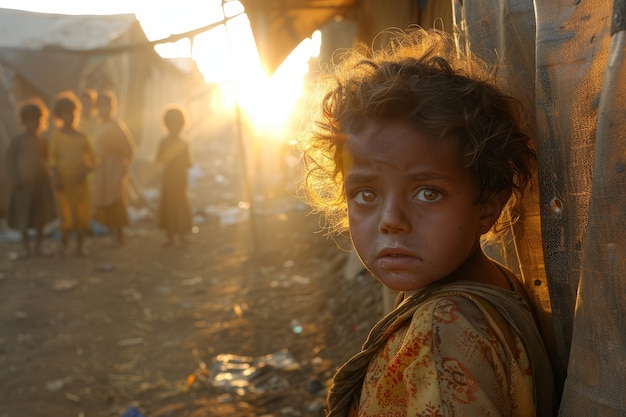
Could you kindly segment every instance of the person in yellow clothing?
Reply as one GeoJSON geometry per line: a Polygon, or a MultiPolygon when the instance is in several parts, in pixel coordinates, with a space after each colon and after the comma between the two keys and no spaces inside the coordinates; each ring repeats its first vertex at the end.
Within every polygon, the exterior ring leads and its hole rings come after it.
{"type": "MultiPolygon", "coordinates": [[[[98,94],[96,90],[91,88],[84,88],[81,92],[79,97],[82,108],[78,129],[86,133],[89,138],[93,139],[95,138],[94,134],[99,122],[99,118],[97,106],[97,98],[98,94]]],[[[87,233],[93,232],[91,220],[93,219],[93,204],[91,200],[92,198],[93,180],[94,173],[90,172],[87,177],[88,187],[88,218],[90,219],[90,223],[88,223],[87,233]]]]}
{"type": "Polygon", "coordinates": [[[99,160],[99,164],[94,173],[93,189],[94,219],[114,233],[115,239],[115,244],[120,245],[124,243],[123,227],[128,225],[128,215],[127,211],[128,199],[126,188],[130,173],[129,169],[135,152],[135,144],[131,134],[125,123],[115,117],[117,109],[117,98],[111,90],[104,90],[98,95],[97,104],[101,122],[95,131],[94,138],[95,146],[99,160]]]}
{"type": "Polygon", "coordinates": [[[481,238],[491,232],[500,231],[512,222],[500,215],[506,206],[512,215],[532,177],[535,156],[530,138],[523,130],[521,104],[498,86],[496,77],[476,57],[457,48],[453,38],[442,31],[415,29],[400,33],[387,49],[346,55],[329,82],[308,142],[304,142],[305,180],[313,207],[323,211],[336,229],[349,232],[355,251],[367,269],[385,286],[399,293],[396,307],[373,327],[361,350],[338,369],[328,392],[328,417],[439,416],[547,417],[554,415],[554,387],[550,361],[531,307],[515,274],[482,252],[481,238]]]}
{"type": "Polygon", "coordinates": [[[91,138],[85,133],[77,129],[80,115],[80,103],[73,92],[64,92],[59,95],[54,106],[54,115],[59,127],[53,131],[50,137],[49,162],[53,177],[53,183],[56,190],[57,203],[61,221],[61,232],[62,254],[67,251],[70,236],[72,232],[76,232],[76,254],[80,256],[87,254],[84,247],[84,234],[90,220],[89,215],[89,190],[87,178],[88,173],[92,171],[97,163],[96,156],[91,138]]]}

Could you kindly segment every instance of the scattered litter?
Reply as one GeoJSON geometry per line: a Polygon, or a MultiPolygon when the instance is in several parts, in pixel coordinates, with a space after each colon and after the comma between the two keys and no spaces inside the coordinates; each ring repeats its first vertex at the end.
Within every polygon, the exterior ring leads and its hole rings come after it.
{"type": "Polygon", "coordinates": [[[96,271],[103,272],[110,272],[114,270],[115,268],[112,264],[108,263],[101,263],[96,266],[96,271]]]}
{"type": "Polygon", "coordinates": [[[168,286],[158,286],[154,288],[154,291],[160,294],[165,295],[170,293],[171,292],[171,288],[168,286]]]}
{"type": "Polygon", "coordinates": [[[182,283],[184,285],[188,286],[195,285],[199,284],[203,282],[203,278],[200,276],[195,276],[195,277],[183,280],[182,283]]]}
{"type": "Polygon", "coordinates": [[[62,279],[57,281],[53,284],[53,287],[55,291],[67,291],[71,290],[77,286],[79,281],[73,280],[62,279]]]}
{"type": "Polygon", "coordinates": [[[294,333],[297,334],[301,334],[303,330],[303,328],[299,321],[295,319],[294,318],[291,322],[291,326],[294,333]]]}
{"type": "Polygon", "coordinates": [[[70,378],[60,378],[62,379],[51,380],[53,381],[48,381],[46,384],[46,388],[50,391],[57,391],[63,388],[66,382],[69,382],[70,378]]]}
{"type": "Polygon", "coordinates": [[[271,392],[283,391],[289,387],[289,382],[279,371],[290,371],[300,369],[300,365],[288,350],[283,349],[274,353],[258,357],[241,356],[232,354],[220,354],[215,357],[209,371],[203,362],[200,363],[199,368],[194,374],[189,375],[187,382],[190,387],[200,383],[209,384],[215,387],[243,396],[249,393],[260,394],[271,392]]]}
{"type": "Polygon", "coordinates": [[[298,275],[294,275],[288,278],[285,274],[280,274],[277,280],[273,280],[269,283],[272,288],[281,287],[289,287],[294,284],[302,285],[306,285],[310,284],[311,280],[310,278],[298,275]]]}
{"type": "Polygon", "coordinates": [[[237,304],[233,305],[233,310],[236,316],[238,317],[242,317],[244,312],[244,311],[248,309],[248,305],[245,303],[240,303],[242,304],[237,304]]]}
{"type": "Polygon", "coordinates": [[[119,341],[118,340],[118,345],[124,347],[136,345],[143,344],[143,338],[139,337],[135,338],[124,339],[119,341]]]}
{"type": "Polygon", "coordinates": [[[125,289],[121,292],[126,298],[128,301],[141,300],[142,296],[140,292],[133,288],[128,288],[130,289],[125,289]]]}
{"type": "Polygon", "coordinates": [[[249,212],[249,203],[244,202],[240,202],[236,207],[223,207],[209,206],[205,208],[204,213],[207,215],[217,216],[219,218],[221,226],[233,225],[245,222],[249,220],[250,213],[249,212]]]}
{"type": "Polygon", "coordinates": [[[64,396],[67,399],[74,402],[80,402],[81,400],[81,398],[77,395],[70,393],[65,393],[64,396]]]}
{"type": "Polygon", "coordinates": [[[15,311],[14,314],[15,318],[18,319],[24,320],[29,318],[29,314],[25,312],[21,311],[15,311]]]}
{"type": "Polygon", "coordinates": [[[133,406],[129,408],[120,416],[123,417],[144,417],[144,414],[136,407],[133,406]]]}
{"type": "Polygon", "coordinates": [[[154,217],[152,211],[147,207],[136,208],[132,206],[128,206],[128,215],[129,223],[134,224],[146,220],[152,220],[154,217]]]}

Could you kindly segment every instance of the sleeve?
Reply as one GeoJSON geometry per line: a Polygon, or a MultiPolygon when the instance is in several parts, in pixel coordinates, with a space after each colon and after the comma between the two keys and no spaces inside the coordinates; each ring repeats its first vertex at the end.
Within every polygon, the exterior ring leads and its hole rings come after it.
{"type": "Polygon", "coordinates": [[[462,297],[447,297],[427,302],[416,311],[410,324],[401,334],[392,336],[389,343],[397,345],[390,348],[386,347],[374,360],[379,363],[370,363],[359,408],[359,416],[395,415],[454,416],[512,416],[508,392],[507,354],[479,308],[471,301],[462,297]]]}

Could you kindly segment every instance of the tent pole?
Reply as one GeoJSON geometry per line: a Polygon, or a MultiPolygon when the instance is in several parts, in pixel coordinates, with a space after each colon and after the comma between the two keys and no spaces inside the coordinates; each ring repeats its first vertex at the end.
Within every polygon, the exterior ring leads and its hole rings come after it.
{"type": "Polygon", "coordinates": [[[256,223],[255,204],[251,181],[249,174],[248,167],[246,149],[243,136],[243,130],[241,114],[241,110],[238,99],[236,99],[235,103],[237,138],[239,149],[240,161],[243,179],[245,197],[248,201],[249,207],[249,215],[252,251],[253,257],[257,256],[259,245],[256,223]]]}

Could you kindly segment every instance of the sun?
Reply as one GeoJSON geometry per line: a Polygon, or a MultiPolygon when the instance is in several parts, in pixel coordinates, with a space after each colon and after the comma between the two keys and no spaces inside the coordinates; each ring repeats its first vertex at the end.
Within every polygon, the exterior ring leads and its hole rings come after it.
{"type": "Polygon", "coordinates": [[[302,93],[303,78],[307,74],[309,58],[318,55],[321,39],[319,32],[304,40],[287,58],[271,77],[264,72],[247,15],[242,4],[238,1],[229,1],[222,4],[221,0],[208,1],[204,0],[178,0],[186,7],[178,7],[179,12],[151,7],[137,14],[147,35],[150,39],[167,37],[172,33],[171,28],[175,26],[179,33],[224,20],[224,24],[196,36],[191,40],[185,39],[173,44],[158,45],[156,50],[163,57],[192,57],[206,82],[220,84],[228,105],[238,106],[257,132],[278,140],[293,112],[295,104],[302,93]],[[169,34],[164,32],[163,21],[168,21],[169,34]]]}

